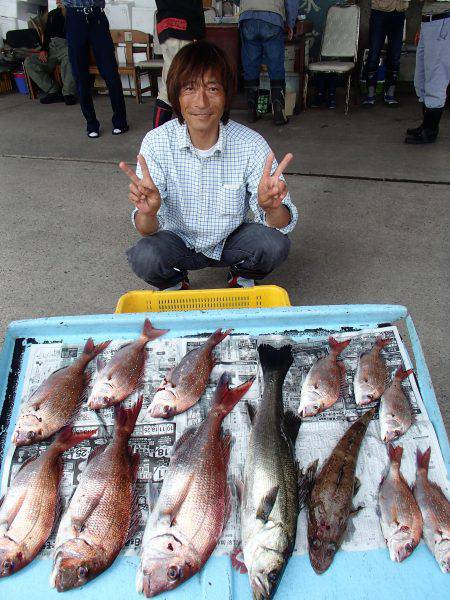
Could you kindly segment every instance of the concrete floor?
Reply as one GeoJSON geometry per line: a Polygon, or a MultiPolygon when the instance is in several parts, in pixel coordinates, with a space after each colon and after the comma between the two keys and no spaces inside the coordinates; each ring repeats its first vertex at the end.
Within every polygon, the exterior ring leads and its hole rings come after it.
{"type": "MultiPolygon", "coordinates": [[[[279,156],[290,150],[296,155],[289,169],[288,184],[301,214],[299,224],[292,236],[292,250],[289,260],[266,281],[286,287],[294,304],[375,303],[402,303],[409,308],[418,329],[446,425],[450,429],[449,383],[446,369],[448,344],[448,216],[450,181],[450,118],[445,114],[438,143],[424,147],[408,147],[402,142],[405,128],[418,121],[419,109],[413,97],[407,95],[397,111],[378,106],[370,112],[354,106],[345,118],[342,109],[311,111],[292,118],[288,128],[275,128],[268,118],[256,125],[279,156]]],[[[129,221],[130,206],[127,201],[127,181],[117,167],[118,160],[134,161],[141,140],[150,125],[152,107],[151,100],[139,106],[131,99],[127,100],[131,130],[126,136],[112,137],[109,130],[110,109],[107,97],[95,99],[104,134],[97,140],[87,140],[79,107],[43,106],[15,94],[0,96],[0,281],[0,339],[11,320],[44,316],[112,312],[119,296],[127,290],[143,287],[129,269],[123,253],[137,237],[129,221]]],[[[223,287],[225,274],[218,269],[194,273],[191,278],[194,287],[223,287]]],[[[237,112],[232,117],[241,121],[244,114],[237,112]]]]}

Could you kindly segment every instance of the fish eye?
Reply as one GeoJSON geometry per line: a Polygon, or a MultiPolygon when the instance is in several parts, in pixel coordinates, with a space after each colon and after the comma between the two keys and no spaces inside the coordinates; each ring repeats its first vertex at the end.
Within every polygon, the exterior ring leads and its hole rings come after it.
{"type": "Polygon", "coordinates": [[[77,572],[79,577],[82,578],[86,578],[86,575],[87,577],[89,571],[87,567],[83,566],[80,566],[77,572]]]}
{"type": "Polygon", "coordinates": [[[3,566],[4,571],[9,572],[10,572],[14,569],[15,563],[12,561],[7,559],[7,560],[4,561],[3,566]]]}
{"type": "Polygon", "coordinates": [[[167,576],[170,580],[174,581],[178,579],[180,577],[181,573],[177,566],[173,565],[169,567],[167,571],[167,576]]]}
{"type": "Polygon", "coordinates": [[[320,546],[321,545],[321,541],[317,538],[315,538],[312,542],[312,546],[316,547],[316,548],[320,546]]]}
{"type": "Polygon", "coordinates": [[[413,545],[411,543],[407,543],[405,546],[405,550],[409,553],[411,553],[413,550],[413,545]]]}
{"type": "Polygon", "coordinates": [[[169,405],[165,405],[163,408],[163,412],[166,414],[169,414],[171,410],[171,407],[169,405]]]}
{"type": "Polygon", "coordinates": [[[33,431],[29,431],[27,434],[27,439],[34,439],[34,438],[36,435],[37,434],[33,431]]]}
{"type": "Polygon", "coordinates": [[[274,583],[277,581],[279,574],[277,570],[272,570],[268,575],[268,580],[270,583],[274,583]]]}

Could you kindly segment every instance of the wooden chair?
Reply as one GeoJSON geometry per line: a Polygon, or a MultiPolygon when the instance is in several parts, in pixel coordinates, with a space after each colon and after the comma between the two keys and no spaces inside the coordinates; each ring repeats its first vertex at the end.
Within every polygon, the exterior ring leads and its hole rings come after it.
{"type": "MultiPolygon", "coordinates": [[[[143,32],[135,30],[111,30],[111,35],[115,48],[119,75],[124,75],[132,78],[134,86],[124,87],[124,91],[134,92],[138,103],[142,103],[142,94],[150,90],[153,96],[157,96],[157,77],[162,71],[162,60],[160,71],[156,70],[153,64],[153,36],[143,32]],[[138,53],[146,53],[147,61],[135,62],[134,55],[138,53]],[[141,77],[148,74],[151,84],[143,88],[141,85],[141,77]],[[125,63],[119,59],[118,50],[121,45],[124,49],[125,57],[125,63]]],[[[95,58],[91,56],[92,63],[89,70],[92,75],[100,75],[98,68],[95,64],[95,58]]],[[[106,85],[102,87],[96,89],[106,89],[106,85]]]]}

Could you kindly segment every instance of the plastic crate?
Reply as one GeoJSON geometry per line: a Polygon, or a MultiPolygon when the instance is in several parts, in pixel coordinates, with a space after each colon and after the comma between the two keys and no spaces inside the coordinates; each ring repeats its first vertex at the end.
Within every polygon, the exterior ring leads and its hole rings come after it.
{"type": "Polygon", "coordinates": [[[160,292],[143,290],[139,291],[131,291],[121,296],[116,306],[115,313],[167,312],[174,311],[252,308],[265,308],[287,306],[291,306],[289,296],[285,289],[271,285],[232,289],[228,288],[180,291],[166,291],[160,292]]]}

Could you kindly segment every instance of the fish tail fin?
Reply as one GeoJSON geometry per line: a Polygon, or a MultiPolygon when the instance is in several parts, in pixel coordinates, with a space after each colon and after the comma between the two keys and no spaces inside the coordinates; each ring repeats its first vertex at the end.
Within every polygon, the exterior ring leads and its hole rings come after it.
{"type": "Polygon", "coordinates": [[[230,379],[229,373],[224,372],[219,380],[215,393],[214,402],[214,411],[216,415],[219,414],[222,419],[229,413],[250,388],[253,383],[255,378],[253,377],[242,384],[232,389],[229,387],[230,379]]]}
{"type": "Polygon", "coordinates": [[[228,336],[234,330],[232,329],[227,329],[226,331],[222,331],[220,327],[209,337],[207,341],[207,345],[212,349],[216,346],[228,336]]]}
{"type": "Polygon", "coordinates": [[[92,436],[99,430],[95,429],[96,430],[79,431],[75,432],[71,426],[65,426],[58,434],[52,444],[52,446],[57,453],[59,454],[69,449],[74,446],[80,442],[90,438],[92,436]]]}
{"type": "Polygon", "coordinates": [[[116,436],[125,437],[127,440],[131,435],[133,431],[143,403],[143,396],[142,394],[131,408],[127,409],[122,406],[122,404],[117,404],[115,407],[115,418],[116,436]]]}
{"type": "Polygon", "coordinates": [[[89,361],[96,357],[99,354],[105,350],[111,342],[111,340],[108,340],[97,345],[94,345],[93,339],[89,338],[86,343],[83,350],[83,354],[89,361]]]}
{"type": "Polygon", "coordinates": [[[345,340],[338,342],[334,337],[330,336],[328,341],[331,350],[336,356],[340,354],[350,343],[352,339],[345,340]]]}
{"type": "Polygon", "coordinates": [[[143,328],[141,336],[146,342],[151,341],[160,337],[168,332],[170,330],[157,329],[153,327],[149,319],[146,319],[143,328]]]}
{"type": "Polygon", "coordinates": [[[292,350],[292,346],[287,344],[279,348],[276,348],[268,344],[259,344],[258,349],[259,359],[263,372],[278,372],[283,379],[286,375],[293,362],[292,350]]]}
{"type": "Polygon", "coordinates": [[[431,453],[431,447],[428,447],[426,451],[422,453],[420,449],[418,447],[416,451],[417,467],[418,470],[424,470],[427,475],[428,473],[429,465],[431,453]]]}
{"type": "Polygon", "coordinates": [[[390,442],[388,445],[388,453],[391,463],[397,464],[400,468],[403,452],[403,447],[401,446],[394,447],[390,442]]]}
{"type": "Polygon", "coordinates": [[[408,377],[412,372],[413,374],[413,369],[404,370],[402,367],[400,367],[396,370],[395,374],[395,378],[400,381],[402,381],[408,377]]]}
{"type": "Polygon", "coordinates": [[[380,336],[379,335],[376,339],[375,343],[378,348],[381,349],[387,346],[390,342],[391,341],[390,338],[384,338],[380,336]]]}

